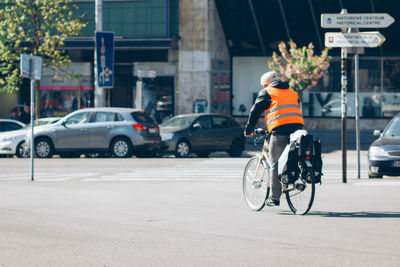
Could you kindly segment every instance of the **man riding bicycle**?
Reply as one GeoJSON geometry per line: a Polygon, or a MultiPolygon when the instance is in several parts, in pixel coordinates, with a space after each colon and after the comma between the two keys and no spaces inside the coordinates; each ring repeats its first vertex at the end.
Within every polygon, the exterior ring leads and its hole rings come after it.
{"type": "Polygon", "coordinates": [[[270,71],[263,74],[260,79],[260,83],[263,88],[259,93],[250,111],[244,134],[247,137],[251,137],[255,126],[262,112],[264,112],[265,119],[267,126],[267,130],[270,135],[269,146],[270,171],[272,195],[267,199],[266,204],[269,206],[280,206],[281,184],[278,175],[278,161],[285,147],[289,142],[290,138],[290,134],[304,127],[304,122],[297,92],[289,88],[289,84],[285,81],[281,81],[281,75],[275,71],[270,71]]]}

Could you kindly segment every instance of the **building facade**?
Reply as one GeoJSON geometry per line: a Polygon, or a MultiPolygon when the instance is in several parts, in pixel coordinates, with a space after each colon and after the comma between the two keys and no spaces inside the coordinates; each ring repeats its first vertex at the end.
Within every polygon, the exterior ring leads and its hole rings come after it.
{"type": "MultiPolygon", "coordinates": [[[[140,79],[142,91],[142,108],[159,121],[176,114],[195,112],[214,112],[230,114],[231,72],[230,57],[214,0],[126,0],[122,1],[102,0],[103,32],[114,32],[114,88],[105,89],[105,106],[135,107],[137,86],[140,79]],[[141,71],[155,71],[155,77],[137,77],[141,71]]],[[[52,77],[52,72],[45,69],[39,92],[39,116],[60,116],[80,108],[94,106],[96,96],[94,89],[94,58],[95,0],[74,0],[74,4],[78,5],[77,15],[85,14],[89,25],[84,29],[79,37],[69,38],[65,43],[65,48],[73,62],[69,70],[83,74],[82,80],[58,80],[52,77]]],[[[19,92],[18,103],[29,103],[29,91],[26,87],[19,92]]]]}
{"type": "MultiPolygon", "coordinates": [[[[345,7],[349,13],[389,13],[397,20],[388,29],[378,29],[386,37],[386,41],[380,48],[366,49],[360,56],[360,113],[363,118],[388,118],[400,110],[400,26],[400,4],[389,0],[350,1],[330,0],[309,0],[287,1],[283,0],[261,1],[235,0],[103,0],[103,31],[114,32],[114,87],[105,91],[105,106],[136,107],[138,85],[142,88],[142,107],[159,122],[173,115],[194,112],[212,112],[228,114],[245,119],[260,88],[259,76],[268,70],[267,64],[280,41],[294,40],[300,47],[313,41],[318,54],[324,47],[324,34],[327,30],[320,27],[320,14],[325,13],[339,13],[345,7]],[[139,78],[140,71],[152,71],[156,76],[139,78]]],[[[80,36],[68,39],[65,43],[65,47],[73,62],[71,70],[83,73],[80,81],[56,80],[47,71],[41,82],[39,104],[40,116],[64,115],[76,109],[93,106],[95,102],[93,66],[94,56],[95,0],[74,0],[79,9],[76,14],[85,14],[89,23],[80,36]]],[[[329,71],[320,81],[318,85],[303,94],[303,115],[312,118],[340,118],[340,49],[334,48],[329,52],[333,57],[329,71]]],[[[354,116],[354,57],[349,53],[348,68],[348,116],[354,116]]],[[[29,84],[15,96],[7,96],[7,104],[14,98],[18,104],[29,103],[29,84]]],[[[1,96],[0,103],[6,98],[1,96]]]]}

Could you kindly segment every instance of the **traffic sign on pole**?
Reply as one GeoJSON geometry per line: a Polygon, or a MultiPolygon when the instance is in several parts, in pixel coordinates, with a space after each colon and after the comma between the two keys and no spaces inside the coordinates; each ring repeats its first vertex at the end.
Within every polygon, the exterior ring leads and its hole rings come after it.
{"type": "Polygon", "coordinates": [[[112,88],[114,79],[113,80],[114,74],[114,33],[110,32],[96,32],[96,42],[97,76],[98,86],[102,88],[112,88]]]}
{"type": "Polygon", "coordinates": [[[20,73],[22,77],[36,80],[40,80],[41,79],[42,69],[42,58],[38,56],[34,56],[25,54],[21,54],[20,61],[20,68],[21,72],[20,73]]]}
{"type": "Polygon", "coordinates": [[[330,32],[326,32],[325,35],[325,46],[328,47],[377,47],[381,45],[386,39],[383,35],[378,32],[366,32],[352,33],[330,32]]]}
{"type": "Polygon", "coordinates": [[[393,17],[386,13],[367,13],[363,14],[354,13],[350,14],[321,14],[321,28],[343,28],[345,27],[350,28],[385,28],[391,25],[395,21],[393,17]]]}

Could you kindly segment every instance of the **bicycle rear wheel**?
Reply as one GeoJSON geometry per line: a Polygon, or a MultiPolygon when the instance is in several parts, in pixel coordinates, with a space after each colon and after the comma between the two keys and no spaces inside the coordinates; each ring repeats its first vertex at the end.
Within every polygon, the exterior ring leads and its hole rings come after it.
{"type": "Polygon", "coordinates": [[[299,179],[292,185],[290,185],[288,189],[285,193],[288,205],[294,214],[301,215],[305,215],[311,208],[314,200],[315,192],[315,181],[314,172],[312,167],[302,167],[302,172],[299,179]]]}
{"type": "Polygon", "coordinates": [[[257,172],[257,166],[260,158],[256,156],[250,159],[246,166],[243,177],[243,190],[244,196],[248,205],[252,210],[256,211],[260,211],[265,205],[265,200],[267,199],[270,190],[269,185],[269,167],[265,161],[261,162],[257,172]]]}

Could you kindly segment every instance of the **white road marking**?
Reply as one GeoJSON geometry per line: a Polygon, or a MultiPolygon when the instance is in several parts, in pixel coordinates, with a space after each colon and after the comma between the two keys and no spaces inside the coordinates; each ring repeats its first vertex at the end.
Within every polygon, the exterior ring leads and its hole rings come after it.
{"type": "Polygon", "coordinates": [[[354,185],[359,186],[400,186],[400,181],[372,181],[370,182],[358,182],[354,183],[354,185]]]}

